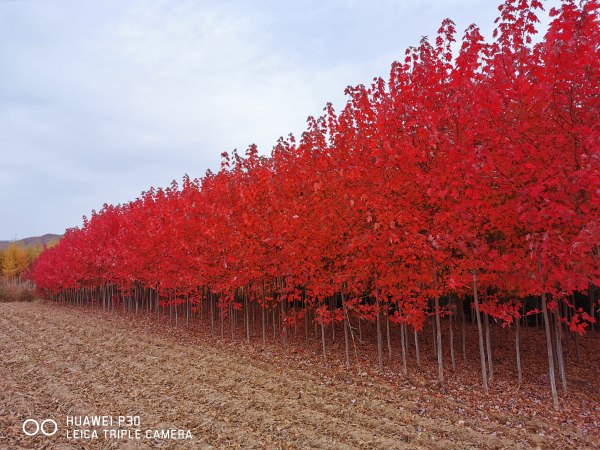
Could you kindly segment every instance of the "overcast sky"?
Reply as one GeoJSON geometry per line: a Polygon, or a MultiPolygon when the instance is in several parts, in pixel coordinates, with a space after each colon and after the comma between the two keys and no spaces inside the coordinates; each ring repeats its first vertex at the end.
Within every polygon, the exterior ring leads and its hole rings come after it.
{"type": "Polygon", "coordinates": [[[302,133],[308,115],[319,115],[328,100],[339,110],[344,104],[344,86],[370,82],[374,76],[387,76],[391,62],[402,57],[406,46],[417,45],[422,35],[433,37],[442,20],[448,16],[456,22],[460,37],[469,23],[477,23],[489,37],[500,0],[318,0],[296,1],[40,0],[0,0],[0,240],[63,232],[68,227],[81,226],[83,216],[107,203],[121,203],[133,199],[151,186],[165,186],[187,173],[194,178],[219,167],[220,153],[236,148],[243,152],[253,142],[267,155],[279,136],[302,133]]]}

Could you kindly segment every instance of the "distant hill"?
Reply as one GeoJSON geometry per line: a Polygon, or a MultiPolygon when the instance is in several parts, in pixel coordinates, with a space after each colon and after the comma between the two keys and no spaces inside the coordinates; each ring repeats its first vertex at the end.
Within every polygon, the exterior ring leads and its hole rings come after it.
{"type": "Polygon", "coordinates": [[[12,242],[20,246],[25,246],[44,245],[52,241],[59,240],[63,235],[49,234],[44,234],[46,235],[25,238],[20,240],[12,241],[0,241],[0,248],[4,248],[8,247],[12,242]]]}

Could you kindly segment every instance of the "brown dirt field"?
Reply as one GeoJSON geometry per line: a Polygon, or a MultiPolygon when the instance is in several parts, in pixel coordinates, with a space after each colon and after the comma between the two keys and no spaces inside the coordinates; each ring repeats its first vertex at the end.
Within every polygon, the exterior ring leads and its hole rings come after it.
{"type": "Polygon", "coordinates": [[[36,302],[0,304],[0,449],[121,448],[435,448],[444,449],[593,448],[598,445],[597,437],[568,426],[559,426],[542,418],[532,418],[503,411],[493,414],[472,407],[449,396],[437,395],[406,385],[402,388],[359,372],[331,371],[325,366],[270,353],[241,354],[239,347],[181,339],[176,335],[157,334],[133,324],[125,318],[36,302]],[[67,438],[66,432],[80,427],[66,426],[66,415],[139,415],[142,429],[173,428],[191,430],[193,440],[121,440],[100,438],[88,440],[67,438]],[[56,419],[60,429],[54,437],[26,436],[21,429],[24,419],[56,419]]]}

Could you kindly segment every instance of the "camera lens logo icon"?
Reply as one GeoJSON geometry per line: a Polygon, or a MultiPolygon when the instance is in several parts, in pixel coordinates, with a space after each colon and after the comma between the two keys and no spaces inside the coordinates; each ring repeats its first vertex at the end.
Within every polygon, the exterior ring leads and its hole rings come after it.
{"type": "Polygon", "coordinates": [[[37,435],[41,433],[46,436],[52,436],[57,433],[58,429],[57,421],[50,419],[46,419],[40,422],[34,419],[28,419],[23,422],[22,429],[24,434],[28,436],[33,436],[37,435]]]}

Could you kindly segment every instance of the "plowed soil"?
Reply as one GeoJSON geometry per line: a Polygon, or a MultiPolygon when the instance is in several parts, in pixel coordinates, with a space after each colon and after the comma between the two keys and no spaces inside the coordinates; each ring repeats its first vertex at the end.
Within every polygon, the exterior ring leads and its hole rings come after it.
{"type": "Polygon", "coordinates": [[[246,355],[233,345],[220,347],[153,333],[122,318],[36,302],[0,304],[0,448],[12,449],[21,448],[224,448],[437,448],[441,449],[592,448],[597,444],[592,437],[569,427],[556,428],[555,424],[502,412],[497,414],[486,413],[444,396],[431,395],[409,386],[404,389],[357,372],[329,371],[327,367],[267,353],[246,355]],[[106,439],[101,435],[96,439],[74,439],[66,434],[78,427],[65,424],[67,416],[140,415],[142,429],[190,429],[192,440],[159,439],[106,439]],[[28,418],[57,420],[59,431],[53,436],[26,436],[22,430],[23,422],[28,418]]]}

